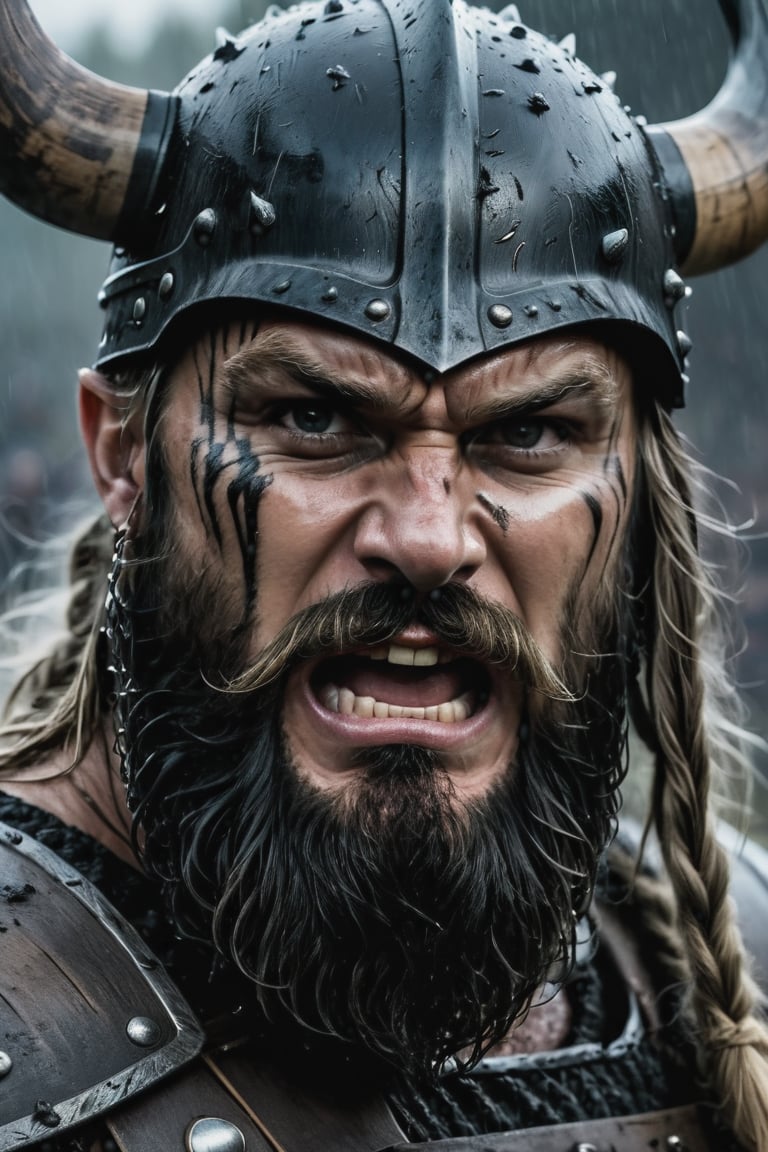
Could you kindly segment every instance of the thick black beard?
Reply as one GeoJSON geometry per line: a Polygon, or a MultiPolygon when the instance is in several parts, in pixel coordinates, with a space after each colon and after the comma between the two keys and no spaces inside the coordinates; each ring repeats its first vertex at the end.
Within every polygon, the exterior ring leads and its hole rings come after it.
{"type": "MultiPolygon", "coordinates": [[[[221,668],[242,668],[242,637],[220,647],[201,670],[194,605],[180,595],[169,613],[157,601],[157,588],[167,587],[153,562],[127,565],[119,547],[107,615],[118,688],[118,738],[142,862],[164,885],[180,932],[211,941],[248,976],[259,1011],[278,1024],[285,1019],[358,1045],[424,1079],[433,1079],[448,1056],[468,1065],[506,1034],[553,971],[567,972],[577,917],[589,903],[599,857],[613,833],[623,772],[625,660],[621,654],[581,660],[577,680],[585,689],[576,701],[549,700],[505,778],[481,803],[461,804],[436,755],[418,747],[385,747],[360,755],[360,782],[340,800],[302,782],[285,751],[279,720],[282,680],[244,693],[211,687],[221,668]]],[[[371,619],[356,633],[374,641],[396,634],[415,613],[399,587],[377,585],[340,596],[333,618],[371,619]]],[[[448,587],[437,604],[426,601],[418,616],[456,644],[457,618],[484,609],[466,589],[448,587]]],[[[615,638],[602,648],[617,651],[615,638]]]]}

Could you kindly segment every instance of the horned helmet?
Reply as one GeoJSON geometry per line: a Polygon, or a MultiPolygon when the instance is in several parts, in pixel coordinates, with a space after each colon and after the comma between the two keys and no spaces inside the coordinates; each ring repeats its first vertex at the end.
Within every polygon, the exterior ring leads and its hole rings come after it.
{"type": "Polygon", "coordinates": [[[656,385],[668,405],[680,404],[688,342],[675,313],[686,289],[683,277],[717,267],[752,251],[768,234],[768,197],[762,195],[768,138],[760,120],[767,74],[758,62],[768,37],[764,7],[755,0],[721,0],[736,47],[726,83],[709,108],[687,120],[651,128],[622,107],[609,76],[597,76],[575,57],[571,37],[557,43],[524,25],[514,4],[497,15],[459,0],[310,0],[283,10],[275,6],[238,38],[221,33],[218,47],[171,94],[134,90],[98,78],[69,60],[44,36],[23,0],[2,0],[0,15],[0,191],[51,223],[115,242],[112,266],[99,298],[107,317],[96,365],[106,370],[137,354],[152,355],[171,327],[200,307],[221,301],[281,308],[362,333],[441,371],[539,334],[588,323],[626,324],[649,336],[658,355],[656,385]]]}

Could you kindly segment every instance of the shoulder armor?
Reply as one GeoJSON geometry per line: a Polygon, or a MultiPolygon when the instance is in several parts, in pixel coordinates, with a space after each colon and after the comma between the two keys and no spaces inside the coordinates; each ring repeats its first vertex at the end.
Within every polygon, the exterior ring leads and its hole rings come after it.
{"type": "Polygon", "coordinates": [[[203,1035],[198,1022],[171,980],[134,930],[80,874],[39,843],[0,822],[0,1152],[10,1152],[49,1138],[104,1112],[191,1060],[202,1048],[203,1035]]]}

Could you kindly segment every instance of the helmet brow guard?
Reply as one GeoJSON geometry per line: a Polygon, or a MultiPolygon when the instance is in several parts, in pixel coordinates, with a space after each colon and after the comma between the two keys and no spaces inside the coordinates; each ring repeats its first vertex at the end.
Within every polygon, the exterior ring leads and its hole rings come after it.
{"type": "Polygon", "coordinates": [[[497,16],[455,0],[322,0],[270,12],[238,39],[227,38],[171,95],[142,93],[100,80],[69,61],[45,38],[21,0],[0,0],[0,191],[50,222],[117,242],[113,267],[100,296],[107,318],[97,364],[105,368],[132,354],[150,352],[176,318],[207,302],[255,302],[292,309],[386,342],[442,372],[479,354],[556,329],[595,321],[629,323],[655,335],[666,352],[662,383],[668,403],[681,403],[679,374],[689,344],[674,323],[674,307],[684,294],[683,274],[710,270],[745,255],[768,236],[766,93],[768,40],[767,0],[720,0],[737,48],[723,89],[710,106],[692,119],[647,130],[624,113],[609,83],[574,58],[568,38],[558,45],[523,25],[514,4],[497,16]]]}

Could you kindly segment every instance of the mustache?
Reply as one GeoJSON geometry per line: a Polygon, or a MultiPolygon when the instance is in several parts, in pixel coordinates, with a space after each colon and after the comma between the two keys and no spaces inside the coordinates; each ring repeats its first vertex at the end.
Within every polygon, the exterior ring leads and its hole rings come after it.
{"type": "Polygon", "coordinates": [[[450,584],[422,597],[406,586],[371,582],[337,592],[295,614],[245,670],[220,688],[228,693],[247,693],[266,687],[286,675],[297,662],[337,654],[362,646],[375,646],[390,641],[411,624],[417,623],[429,628],[443,644],[460,654],[512,673],[530,689],[557,700],[573,701],[571,693],[522,620],[506,606],[481,596],[464,584],[450,584]]]}

